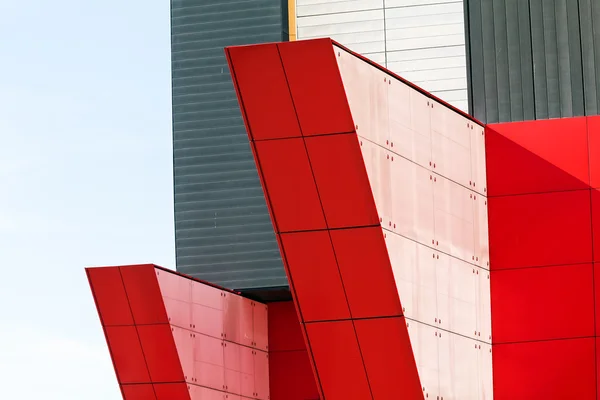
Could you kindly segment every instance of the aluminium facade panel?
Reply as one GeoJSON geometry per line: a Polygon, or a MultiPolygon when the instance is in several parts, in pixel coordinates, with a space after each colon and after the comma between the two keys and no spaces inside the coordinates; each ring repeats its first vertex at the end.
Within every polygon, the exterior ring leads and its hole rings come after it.
{"type": "Polygon", "coordinates": [[[350,0],[333,2],[328,0],[296,0],[297,39],[309,39],[323,37],[329,37],[376,62],[427,90],[464,111],[468,110],[464,12],[463,13],[463,0],[350,0]]]}
{"type": "Polygon", "coordinates": [[[171,0],[174,186],[176,250],[177,271],[230,288],[238,289],[287,286],[287,281],[243,123],[224,52],[224,46],[283,41],[287,40],[287,0],[171,0]]]}
{"type": "Polygon", "coordinates": [[[469,56],[469,92],[471,112],[479,120],[490,123],[579,116],[599,114],[598,98],[600,59],[600,3],[590,0],[575,1],[571,0],[465,0],[465,19],[467,23],[467,44],[469,56]]]}

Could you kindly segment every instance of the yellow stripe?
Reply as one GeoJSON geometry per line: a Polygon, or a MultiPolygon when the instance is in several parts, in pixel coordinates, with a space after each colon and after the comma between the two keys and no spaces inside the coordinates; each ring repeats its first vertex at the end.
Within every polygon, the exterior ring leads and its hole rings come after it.
{"type": "Polygon", "coordinates": [[[297,40],[296,21],[296,1],[294,0],[288,0],[288,19],[289,37],[289,41],[293,41],[297,40]]]}

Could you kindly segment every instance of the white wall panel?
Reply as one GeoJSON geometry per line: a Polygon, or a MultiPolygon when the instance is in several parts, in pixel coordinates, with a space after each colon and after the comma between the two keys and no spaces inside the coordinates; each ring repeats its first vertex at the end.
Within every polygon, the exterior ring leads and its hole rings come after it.
{"type": "Polygon", "coordinates": [[[317,3],[313,3],[300,0],[296,3],[298,17],[314,15],[329,14],[348,12],[370,10],[383,8],[383,0],[360,0],[338,1],[320,1],[317,3]]]}

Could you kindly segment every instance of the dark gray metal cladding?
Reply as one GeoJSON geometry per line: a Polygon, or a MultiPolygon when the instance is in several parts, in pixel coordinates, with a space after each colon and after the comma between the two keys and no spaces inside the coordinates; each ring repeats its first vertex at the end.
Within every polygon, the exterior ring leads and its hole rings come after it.
{"type": "Polygon", "coordinates": [[[287,0],[171,0],[173,137],[176,255],[177,271],[232,289],[287,287],[287,281],[233,86],[223,48],[228,46],[287,40],[287,0]]]}
{"type": "Polygon", "coordinates": [[[490,123],[591,115],[599,115],[600,77],[600,3],[589,0],[465,0],[465,15],[468,51],[470,112],[479,120],[490,123]]]}

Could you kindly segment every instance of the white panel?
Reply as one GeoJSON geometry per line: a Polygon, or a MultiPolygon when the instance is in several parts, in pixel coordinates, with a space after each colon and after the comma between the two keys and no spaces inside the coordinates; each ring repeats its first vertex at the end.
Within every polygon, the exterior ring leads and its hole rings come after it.
{"type": "Polygon", "coordinates": [[[462,0],[404,0],[386,0],[386,7],[393,7],[414,6],[418,6],[431,4],[450,3],[462,2],[462,0]]]}
{"type": "Polygon", "coordinates": [[[405,72],[401,74],[402,77],[410,81],[434,80],[451,79],[462,78],[460,77],[464,76],[465,67],[443,67],[445,68],[430,69],[426,70],[410,71],[405,72]]]}
{"type": "Polygon", "coordinates": [[[384,146],[388,140],[389,124],[388,107],[388,75],[382,71],[372,66],[355,56],[337,48],[334,48],[347,97],[358,135],[384,146]]]}
{"type": "Polygon", "coordinates": [[[336,37],[332,37],[332,39],[344,44],[351,50],[357,53],[361,54],[377,52],[383,52],[385,49],[385,44],[383,40],[380,41],[359,43],[346,43],[343,41],[336,39],[336,37]]]}
{"type": "Polygon", "coordinates": [[[381,52],[377,53],[367,53],[361,54],[365,57],[372,61],[381,65],[384,65],[386,61],[386,56],[384,52],[381,52]]]}
{"type": "Polygon", "coordinates": [[[433,208],[433,188],[431,174],[426,169],[396,155],[391,163],[392,197],[392,224],[391,229],[400,234],[421,243],[428,243],[433,240],[434,215],[433,208]]]}
{"type": "Polygon", "coordinates": [[[431,48],[408,50],[410,49],[403,49],[395,51],[390,51],[388,48],[388,62],[410,61],[412,60],[429,59],[449,57],[465,57],[465,47],[461,44],[456,46],[451,46],[440,48],[431,48]]]}
{"type": "MultiPolygon", "coordinates": [[[[329,14],[304,17],[297,18],[297,24],[298,28],[321,27],[331,24],[337,24],[337,25],[354,22],[375,21],[383,22],[384,16],[383,8],[380,9],[358,12],[329,14]]],[[[300,35],[300,28],[298,32],[300,35]]]]}
{"type": "Polygon", "coordinates": [[[386,18],[399,18],[413,16],[417,16],[434,15],[456,13],[463,13],[463,5],[462,1],[458,1],[444,4],[438,1],[437,4],[416,6],[412,7],[394,7],[389,5],[386,0],[386,18]]]}
{"type": "Polygon", "coordinates": [[[440,337],[437,329],[433,327],[411,320],[407,320],[407,328],[413,351],[421,384],[424,389],[424,397],[430,399],[435,399],[439,390],[439,341],[445,334],[440,337]]]}
{"type": "Polygon", "coordinates": [[[391,214],[392,210],[391,201],[391,162],[389,159],[389,153],[383,148],[361,137],[360,138],[360,144],[363,158],[369,179],[380,221],[383,226],[388,226],[391,221],[391,214]]]}
{"type": "Polygon", "coordinates": [[[426,47],[436,47],[449,46],[464,45],[465,41],[464,34],[455,34],[449,35],[431,37],[415,38],[392,40],[387,39],[387,47],[388,51],[412,49],[418,49],[426,47]]]}
{"type": "MultiPolygon", "coordinates": [[[[429,15],[411,16],[392,18],[386,12],[386,28],[391,29],[432,26],[434,30],[436,25],[464,23],[464,14],[460,12],[458,13],[446,13],[429,15]]],[[[390,9],[387,7],[386,11],[390,9]]]]}
{"type": "Polygon", "coordinates": [[[351,34],[355,33],[372,32],[376,31],[381,32],[375,39],[384,38],[383,30],[384,28],[384,22],[382,18],[381,20],[343,23],[328,23],[317,26],[303,27],[299,24],[303,22],[299,18],[298,32],[298,36],[304,39],[315,37],[329,37],[334,35],[351,34]]]}
{"type": "Polygon", "coordinates": [[[439,91],[450,90],[465,89],[467,84],[466,78],[454,79],[450,79],[434,81],[418,81],[412,82],[422,88],[430,92],[439,91]]]}
{"type": "Polygon", "coordinates": [[[383,0],[360,0],[338,1],[334,2],[330,1],[323,1],[316,3],[303,5],[307,2],[300,0],[297,5],[297,17],[312,15],[327,14],[346,12],[351,12],[374,9],[383,8],[383,0]]]}
{"type": "Polygon", "coordinates": [[[391,40],[416,38],[447,35],[464,34],[464,28],[461,20],[461,23],[451,24],[444,24],[433,26],[426,26],[412,27],[408,28],[404,27],[396,29],[391,29],[386,23],[386,36],[387,40],[391,40]]]}
{"type": "Polygon", "coordinates": [[[468,102],[466,99],[461,101],[459,100],[451,101],[447,101],[451,104],[458,109],[463,111],[466,113],[470,112],[469,111],[468,106],[468,102]]]}
{"type": "Polygon", "coordinates": [[[439,341],[439,376],[440,382],[439,399],[450,400],[479,400],[480,389],[479,386],[480,381],[479,358],[480,353],[484,351],[480,342],[454,334],[444,333],[439,341]]]}
{"type": "Polygon", "coordinates": [[[440,65],[446,68],[457,67],[466,67],[466,58],[463,56],[456,56],[454,57],[450,57],[428,58],[419,60],[415,60],[395,62],[388,63],[388,69],[400,74],[410,71],[422,71],[439,69],[440,65]]]}
{"type": "Polygon", "coordinates": [[[463,100],[467,100],[467,91],[465,90],[450,90],[448,91],[442,91],[432,92],[432,96],[433,95],[442,99],[446,101],[463,100]]]}

